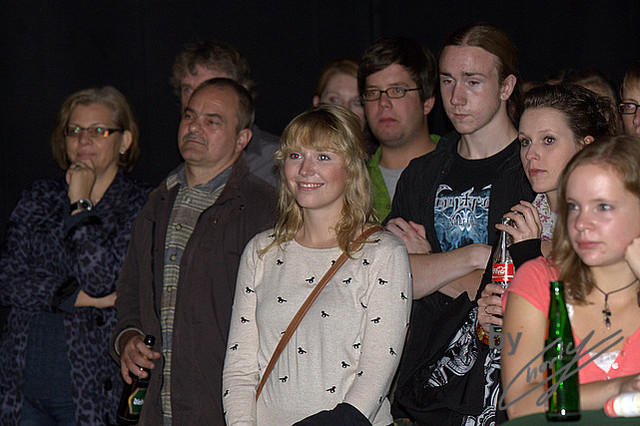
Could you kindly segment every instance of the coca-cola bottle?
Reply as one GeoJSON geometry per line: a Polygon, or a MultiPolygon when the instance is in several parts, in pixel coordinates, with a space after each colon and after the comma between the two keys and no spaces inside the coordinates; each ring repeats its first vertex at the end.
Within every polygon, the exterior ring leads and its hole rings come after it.
{"type": "MultiPolygon", "coordinates": [[[[125,384],[117,413],[117,417],[118,425],[134,425],[138,422],[146,394],[149,383],[150,371],[145,368],[147,374],[146,378],[142,378],[130,373],[129,374],[132,380],[132,384],[125,384]]],[[[151,350],[156,339],[151,335],[146,335],[144,339],[144,344],[151,350]]]]}
{"type": "MultiPolygon", "coordinates": [[[[501,231],[499,243],[492,260],[492,283],[500,286],[506,288],[514,276],[514,266],[512,258],[508,250],[508,248],[511,243],[511,236],[505,231],[501,231]]],[[[493,325],[492,328],[493,335],[499,335],[502,331],[502,326],[493,325]]],[[[509,225],[511,221],[509,218],[504,218],[502,222],[505,225],[509,225]]]]}

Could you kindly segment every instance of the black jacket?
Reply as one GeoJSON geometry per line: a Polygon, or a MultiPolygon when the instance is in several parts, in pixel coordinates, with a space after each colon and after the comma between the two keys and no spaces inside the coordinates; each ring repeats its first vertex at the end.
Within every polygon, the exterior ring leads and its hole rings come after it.
{"type": "MultiPolygon", "coordinates": [[[[249,172],[245,157],[241,156],[235,163],[224,190],[213,205],[201,214],[182,255],[174,321],[171,378],[172,423],[178,425],[224,425],[222,401],[222,372],[239,260],[246,244],[255,234],[273,226],[276,208],[276,195],[272,187],[249,172]]],[[[163,278],[164,243],[171,212],[178,190],[178,185],[168,191],[164,180],[161,185],[150,194],[149,200],[136,219],[131,237],[131,241],[117,285],[118,297],[116,303],[118,320],[111,344],[112,357],[118,360],[113,347],[115,337],[126,328],[135,327],[156,337],[155,351],[162,347],[160,313],[163,278]]],[[[140,420],[141,425],[162,425],[160,410],[160,389],[162,381],[162,359],[155,362],[140,420]]]]}
{"type": "MultiPolygon", "coordinates": [[[[434,222],[434,203],[438,186],[451,170],[451,166],[454,162],[460,136],[454,132],[441,138],[435,150],[421,157],[414,159],[404,171],[399,179],[392,205],[392,210],[387,219],[398,217],[424,225],[427,238],[434,252],[442,252],[436,233],[434,222]]],[[[440,336],[448,321],[448,310],[453,299],[438,291],[413,302],[410,332],[398,373],[398,391],[392,409],[393,418],[412,417],[412,413],[406,410],[401,399],[403,385],[411,378],[426,359],[430,359],[440,348],[434,347],[433,342],[444,340],[448,342],[448,336],[440,336]]],[[[533,201],[534,195],[523,169],[520,158],[520,144],[516,139],[506,148],[508,155],[497,171],[496,178],[492,183],[489,206],[488,229],[488,245],[494,245],[498,235],[495,225],[510,208],[522,200],[533,201]]],[[[458,413],[437,412],[432,418],[433,421],[454,422],[460,417],[458,413]]]]}

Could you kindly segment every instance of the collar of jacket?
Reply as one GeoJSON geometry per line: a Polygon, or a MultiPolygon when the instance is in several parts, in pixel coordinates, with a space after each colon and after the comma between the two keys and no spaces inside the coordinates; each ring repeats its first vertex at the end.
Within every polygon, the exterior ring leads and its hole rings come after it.
{"type": "MultiPolygon", "coordinates": [[[[249,167],[243,152],[233,165],[233,167],[224,189],[213,206],[222,204],[241,195],[240,188],[241,183],[249,176],[249,167]]],[[[155,222],[163,215],[158,215],[156,209],[168,209],[170,204],[174,201],[178,191],[177,185],[170,190],[167,189],[165,178],[161,183],[150,195],[147,207],[155,205],[156,208],[144,208],[141,214],[149,220],[155,222]],[[151,202],[152,198],[160,197],[160,203],[155,203],[151,202]]]]}

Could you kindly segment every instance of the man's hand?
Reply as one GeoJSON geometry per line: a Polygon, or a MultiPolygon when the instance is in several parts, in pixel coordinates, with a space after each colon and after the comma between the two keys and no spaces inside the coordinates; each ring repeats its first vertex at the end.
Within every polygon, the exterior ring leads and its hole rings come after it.
{"type": "Polygon", "coordinates": [[[501,297],[505,290],[501,286],[490,283],[485,286],[485,288],[481,294],[481,298],[478,299],[478,321],[485,331],[489,331],[492,324],[493,325],[502,326],[502,312],[501,297]]]}
{"type": "Polygon", "coordinates": [[[120,359],[121,365],[121,374],[124,380],[127,384],[131,384],[132,380],[129,374],[130,373],[142,378],[147,377],[148,373],[142,368],[153,369],[155,365],[151,360],[160,358],[161,354],[150,349],[144,344],[143,338],[137,331],[131,331],[122,336],[120,340],[125,342],[124,347],[121,351],[120,359]]]}
{"type": "Polygon", "coordinates": [[[489,260],[491,255],[491,246],[481,243],[474,243],[457,249],[460,253],[464,253],[464,258],[466,258],[469,265],[471,265],[475,269],[480,269],[484,271],[489,260]]]}
{"type": "Polygon", "coordinates": [[[407,222],[402,218],[398,218],[390,219],[386,226],[386,229],[403,240],[407,248],[409,254],[431,254],[432,250],[430,245],[426,238],[426,234],[424,226],[411,221],[407,222]]]}

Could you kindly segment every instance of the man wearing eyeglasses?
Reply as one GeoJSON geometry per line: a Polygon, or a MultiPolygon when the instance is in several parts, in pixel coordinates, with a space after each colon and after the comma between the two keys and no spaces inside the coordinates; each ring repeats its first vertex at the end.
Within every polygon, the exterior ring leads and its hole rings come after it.
{"type": "Polygon", "coordinates": [[[435,59],[431,53],[414,40],[397,37],[379,39],[367,48],[362,57],[358,71],[358,84],[368,124],[372,133],[381,145],[368,163],[374,194],[374,206],[379,220],[383,221],[390,211],[396,184],[402,172],[413,158],[419,157],[430,152],[434,149],[439,138],[437,135],[430,135],[427,118],[435,103],[435,88],[437,80],[437,69],[435,59]]]}

